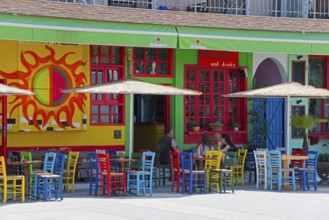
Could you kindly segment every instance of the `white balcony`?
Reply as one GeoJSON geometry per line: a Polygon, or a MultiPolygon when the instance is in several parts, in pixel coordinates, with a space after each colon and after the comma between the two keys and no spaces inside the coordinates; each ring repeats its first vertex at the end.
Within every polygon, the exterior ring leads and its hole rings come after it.
{"type": "Polygon", "coordinates": [[[214,13],[238,15],[255,16],[287,17],[306,18],[329,18],[329,0],[48,0],[50,1],[65,2],[70,3],[99,5],[123,7],[130,7],[151,9],[158,10],[164,10],[185,11],[203,13],[214,13]]]}

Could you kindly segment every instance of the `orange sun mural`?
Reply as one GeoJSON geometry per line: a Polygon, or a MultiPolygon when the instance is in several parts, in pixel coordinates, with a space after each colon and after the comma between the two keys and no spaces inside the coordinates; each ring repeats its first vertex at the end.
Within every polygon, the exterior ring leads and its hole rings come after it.
{"type": "Polygon", "coordinates": [[[30,126],[34,126],[38,130],[45,130],[49,124],[55,125],[65,131],[68,127],[76,129],[77,125],[73,119],[73,115],[79,110],[82,115],[84,112],[86,95],[77,93],[73,94],[62,93],[61,90],[76,87],[85,86],[87,79],[82,67],[87,63],[77,59],[68,59],[76,54],[73,52],[67,52],[59,56],[54,48],[45,44],[46,55],[42,56],[36,51],[30,50],[22,51],[19,58],[22,68],[17,69],[24,69],[9,73],[0,70],[0,75],[8,80],[8,85],[30,90],[34,92],[36,96],[17,96],[11,101],[12,107],[10,111],[10,117],[16,109],[20,109],[26,121],[30,126]]]}

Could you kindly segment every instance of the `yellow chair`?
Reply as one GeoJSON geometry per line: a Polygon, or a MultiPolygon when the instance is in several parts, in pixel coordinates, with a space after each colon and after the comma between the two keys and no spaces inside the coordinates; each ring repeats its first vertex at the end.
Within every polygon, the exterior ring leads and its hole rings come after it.
{"type": "Polygon", "coordinates": [[[70,151],[68,155],[67,165],[65,171],[64,169],[63,183],[65,190],[65,191],[69,191],[69,187],[71,184],[72,188],[72,192],[76,191],[75,190],[74,186],[75,184],[75,176],[77,163],[79,155],[79,152],[76,152],[70,151]]]}
{"type": "Polygon", "coordinates": [[[248,151],[247,149],[239,149],[238,152],[238,163],[235,167],[235,177],[236,185],[238,185],[239,178],[241,178],[241,185],[244,186],[244,176],[245,162],[248,151]]]}
{"type": "Polygon", "coordinates": [[[219,169],[222,156],[222,152],[220,151],[214,150],[216,151],[206,151],[206,158],[216,158],[212,160],[205,160],[205,168],[207,179],[207,188],[209,192],[211,190],[211,186],[214,185],[216,186],[216,190],[218,193],[219,189],[219,183],[218,181],[210,181],[210,179],[214,179],[218,180],[219,178],[219,173],[212,173],[211,177],[210,174],[210,170],[215,169],[219,169]],[[211,184],[209,183],[211,182],[211,184]]]}
{"type": "Polygon", "coordinates": [[[3,156],[0,156],[0,192],[2,195],[3,199],[3,203],[7,203],[7,195],[12,193],[13,197],[13,201],[16,201],[16,196],[17,194],[21,194],[22,202],[25,202],[25,177],[23,176],[16,176],[18,175],[12,176],[14,175],[7,176],[6,169],[5,161],[3,156]]]}

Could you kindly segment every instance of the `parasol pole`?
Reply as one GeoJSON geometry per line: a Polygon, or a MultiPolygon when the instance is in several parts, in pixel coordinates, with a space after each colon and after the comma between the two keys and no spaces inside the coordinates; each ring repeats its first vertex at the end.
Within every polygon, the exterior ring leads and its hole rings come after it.
{"type": "Polygon", "coordinates": [[[289,153],[290,151],[289,147],[290,133],[290,128],[289,130],[290,122],[290,96],[288,95],[286,99],[287,103],[286,105],[287,110],[286,111],[287,113],[286,118],[287,116],[286,123],[287,136],[286,139],[286,151],[287,155],[291,154],[289,153]]]}
{"type": "Polygon", "coordinates": [[[134,111],[132,110],[134,110],[133,106],[134,102],[134,94],[132,93],[130,93],[130,113],[129,130],[129,159],[131,159],[131,155],[133,150],[133,125],[134,125],[133,121],[134,115],[134,111]]]}

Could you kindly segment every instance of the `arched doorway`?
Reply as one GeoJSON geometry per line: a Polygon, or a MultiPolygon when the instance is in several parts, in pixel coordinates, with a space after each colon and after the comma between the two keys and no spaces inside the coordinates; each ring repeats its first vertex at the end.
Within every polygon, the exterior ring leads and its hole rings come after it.
{"type": "MultiPolygon", "coordinates": [[[[284,115],[285,106],[284,99],[280,98],[268,98],[265,100],[254,100],[253,107],[254,105],[254,110],[263,111],[263,120],[265,120],[268,128],[267,134],[263,136],[266,146],[269,150],[274,149],[277,147],[284,147],[286,135],[285,137],[285,113],[284,115]]],[[[260,88],[278,84],[282,83],[287,81],[287,75],[285,70],[283,66],[278,59],[272,57],[270,58],[266,58],[261,61],[256,69],[253,79],[253,84],[254,88],[260,88]]],[[[262,128],[257,125],[253,124],[254,133],[259,134],[263,131],[256,131],[262,128]]]]}

